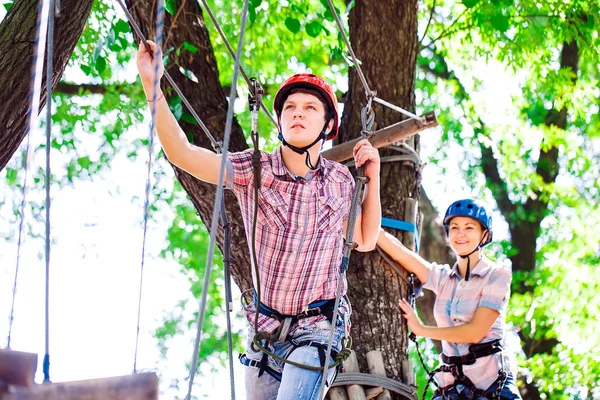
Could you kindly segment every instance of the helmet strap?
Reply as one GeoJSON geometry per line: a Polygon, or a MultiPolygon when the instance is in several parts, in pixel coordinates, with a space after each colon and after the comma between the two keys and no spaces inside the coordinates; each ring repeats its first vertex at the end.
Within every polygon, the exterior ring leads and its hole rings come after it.
{"type": "MultiPolygon", "coordinates": [[[[280,129],[278,135],[284,146],[286,146],[296,153],[301,155],[306,153],[305,164],[310,170],[316,170],[317,166],[313,164],[310,158],[310,153],[307,151],[311,148],[316,144],[326,139],[327,135],[326,134],[327,127],[329,123],[329,118],[325,123],[325,124],[322,130],[317,137],[313,142],[306,146],[301,147],[297,147],[288,143],[283,136],[280,129]]],[[[316,164],[318,163],[320,156],[319,157],[316,164]]]]}
{"type": "MultiPolygon", "coordinates": [[[[470,255],[471,255],[478,251],[484,246],[482,244],[484,239],[483,236],[477,247],[471,252],[465,255],[460,255],[458,256],[464,259],[467,258],[467,267],[465,275],[465,281],[468,281],[470,277],[470,271],[471,273],[470,264],[470,255]]],[[[487,229],[486,232],[490,232],[487,229]]]]}

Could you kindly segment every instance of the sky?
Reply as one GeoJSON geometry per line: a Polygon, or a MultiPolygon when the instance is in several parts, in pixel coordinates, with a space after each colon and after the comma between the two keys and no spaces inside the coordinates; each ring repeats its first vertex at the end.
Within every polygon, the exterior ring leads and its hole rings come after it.
{"type": "MultiPolygon", "coordinates": [[[[86,181],[52,191],[51,224],[50,333],[51,380],[57,382],[131,374],[133,370],[142,241],[142,208],[146,176],[146,156],[133,161],[121,154],[116,157],[110,169],[86,181]]],[[[191,358],[193,334],[172,340],[167,359],[162,358],[152,332],[160,326],[164,315],[175,308],[177,302],[190,296],[188,278],[181,273],[181,267],[173,260],[162,259],[158,254],[166,246],[165,237],[173,216],[173,210],[159,209],[149,227],[147,240],[138,357],[138,371],[155,371],[161,375],[161,390],[165,399],[183,395],[170,388],[173,381],[187,377],[185,365],[191,358]]],[[[40,360],[35,381],[42,382],[42,360],[44,352],[44,303],[45,267],[43,238],[26,237],[21,253],[11,345],[14,350],[37,353],[40,360]]],[[[20,201],[20,193],[14,193],[6,187],[4,170],[0,174],[0,346],[5,346],[13,291],[17,251],[16,238],[17,226],[12,222],[16,204],[20,201]]],[[[461,173],[456,163],[448,162],[445,176],[440,178],[440,167],[429,165],[424,168],[423,179],[426,191],[439,210],[443,210],[452,200],[472,196],[465,184],[459,185],[461,173]]],[[[514,83],[499,65],[483,65],[474,74],[483,73],[485,93],[495,93],[478,99],[492,111],[491,115],[500,118],[509,105],[514,83]]],[[[193,394],[199,398],[216,399],[223,397],[223,388],[228,387],[228,374],[224,369],[212,374],[206,364],[203,376],[198,376],[193,394]]],[[[441,127],[421,133],[422,157],[426,162],[440,141],[441,127]]],[[[132,142],[148,135],[148,125],[133,127],[125,137],[132,142]]],[[[237,398],[244,399],[242,366],[235,358],[237,398]]],[[[499,216],[495,221],[495,238],[506,237],[506,228],[499,216]]],[[[31,171],[44,166],[44,155],[40,153],[32,158],[31,171]]],[[[67,154],[53,154],[53,169],[60,170],[67,154]]],[[[43,201],[44,191],[31,189],[28,195],[31,201],[43,201]]],[[[163,183],[166,188],[172,187],[173,174],[162,159],[167,175],[163,183]]],[[[44,141],[44,131],[39,129],[31,133],[33,144],[44,141]]],[[[42,232],[44,227],[36,223],[33,231],[42,232]]],[[[15,156],[9,165],[15,167],[19,157],[15,156]]],[[[238,300],[233,300],[239,313],[238,300]]],[[[92,149],[96,143],[87,143],[92,149]]],[[[245,324],[239,318],[236,324],[245,324]]]]}

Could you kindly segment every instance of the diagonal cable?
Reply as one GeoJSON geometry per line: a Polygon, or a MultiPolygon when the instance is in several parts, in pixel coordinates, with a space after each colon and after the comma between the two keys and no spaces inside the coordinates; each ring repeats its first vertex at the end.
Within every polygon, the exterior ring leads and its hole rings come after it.
{"type": "Polygon", "coordinates": [[[223,193],[223,181],[225,170],[225,165],[229,144],[232,125],[234,104],[238,74],[240,67],[243,39],[245,31],[249,0],[245,0],[242,13],[240,32],[232,81],[232,85],[230,95],[230,104],[228,108],[223,144],[223,151],[221,155],[221,162],[213,211],[212,215],[210,237],[200,308],[197,323],[197,332],[192,359],[192,365],[190,371],[190,376],[187,396],[187,400],[191,400],[191,393],[197,365],[198,354],[200,347],[208,290],[211,269],[219,217],[219,207],[223,193]]]}
{"type": "MultiPolygon", "coordinates": [[[[206,0],[201,0],[203,5],[221,38],[223,41],[231,57],[235,59],[235,55],[233,50],[228,40],[215,17],[211,9],[206,0]]],[[[276,127],[278,126],[277,122],[267,109],[265,105],[261,101],[261,107],[266,114],[274,125],[276,127]]],[[[249,88],[251,86],[251,82],[242,67],[240,65],[240,71],[249,88]]]]}
{"type": "MultiPolygon", "coordinates": [[[[164,75],[166,78],[194,118],[195,120],[206,135],[210,141],[212,146],[215,151],[220,151],[221,146],[215,139],[200,118],[189,101],[188,100],[165,68],[164,75]]],[[[153,53],[148,44],[146,39],[122,0],[116,0],[125,13],[126,17],[137,36],[141,39],[149,53],[153,55],[153,53]]]]}
{"type": "Polygon", "coordinates": [[[153,91],[151,107],[151,122],[149,131],[148,152],[147,177],[146,182],[143,221],[143,232],[141,261],[139,287],[136,332],[133,373],[137,373],[137,360],[139,341],[141,311],[144,271],[147,237],[147,229],[149,217],[149,205],[151,189],[151,181],[154,143],[154,131],[156,124],[157,93],[160,88],[159,72],[161,48],[163,37],[164,15],[164,0],[157,0],[156,26],[155,31],[157,48],[156,53],[153,58],[154,68],[154,74],[153,91]]]}
{"type": "Polygon", "coordinates": [[[27,187],[30,151],[30,132],[34,130],[39,111],[43,66],[48,25],[48,19],[50,0],[40,0],[38,8],[38,17],[36,27],[36,35],[34,43],[32,75],[31,76],[31,105],[28,116],[28,125],[25,133],[26,139],[25,153],[23,162],[24,172],[24,178],[22,192],[22,198],[19,209],[20,219],[17,246],[16,266],[11,309],[9,320],[9,330],[7,342],[7,347],[10,347],[13,319],[14,321],[14,307],[15,303],[21,250],[23,239],[23,233],[25,218],[25,208],[27,196],[27,187]]]}
{"type": "Polygon", "coordinates": [[[49,8],[47,40],[46,89],[46,158],[45,181],[45,188],[46,200],[45,207],[46,211],[45,226],[45,352],[43,364],[44,383],[50,382],[50,362],[49,339],[49,301],[50,261],[50,208],[51,204],[50,193],[50,171],[50,157],[52,126],[52,88],[53,68],[54,46],[54,27],[55,7],[54,0],[50,0],[49,8]]]}
{"type": "Polygon", "coordinates": [[[328,4],[337,24],[340,33],[350,54],[357,72],[364,88],[367,98],[371,98],[375,101],[390,108],[418,121],[425,121],[425,119],[414,114],[400,107],[394,105],[386,101],[376,97],[376,92],[371,90],[368,84],[364,74],[360,66],[360,63],[357,58],[346,34],[338,14],[331,0],[327,0],[328,4]]]}

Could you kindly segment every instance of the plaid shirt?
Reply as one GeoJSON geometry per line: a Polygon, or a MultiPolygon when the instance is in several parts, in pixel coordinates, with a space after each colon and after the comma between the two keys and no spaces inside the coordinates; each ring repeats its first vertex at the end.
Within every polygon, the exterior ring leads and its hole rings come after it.
{"type": "MultiPolygon", "coordinates": [[[[456,263],[452,269],[447,265],[432,264],[427,281],[423,287],[432,290],[437,296],[434,308],[434,314],[438,327],[450,327],[469,323],[473,318],[478,307],[485,307],[498,311],[500,314],[489,331],[479,343],[483,343],[498,339],[503,339],[504,333],[507,304],[510,296],[510,286],[512,277],[510,268],[498,266],[484,256],[472,270],[470,279],[466,281],[458,275],[456,263]]],[[[504,360],[501,352],[477,359],[474,364],[463,366],[464,374],[480,389],[486,389],[495,381],[504,360]]],[[[467,354],[470,343],[457,343],[442,341],[443,353],[449,356],[458,356],[467,354]]],[[[453,383],[454,379],[451,373],[438,373],[435,378],[439,385],[443,387],[453,383]]],[[[504,364],[505,371],[510,371],[508,364],[504,364]]]]}
{"type": "MultiPolygon", "coordinates": [[[[310,171],[306,178],[297,177],[290,173],[283,163],[280,147],[272,153],[261,152],[261,185],[259,189],[258,211],[256,235],[256,254],[260,279],[261,303],[285,315],[296,315],[306,310],[311,302],[335,298],[342,257],[344,239],[343,234],[344,221],[348,218],[354,187],[354,180],[347,168],[338,163],[321,158],[315,171],[310,171]]],[[[254,206],[254,182],[251,162],[253,149],[227,155],[227,187],[235,193],[242,211],[249,248],[251,243],[254,206]]],[[[280,325],[278,321],[260,314],[258,330],[272,332],[280,325]]],[[[323,316],[301,319],[300,326],[323,320],[323,316]]],[[[247,319],[254,324],[253,306],[246,310],[247,319]]],[[[342,283],[342,294],[346,293],[347,283],[344,279],[342,283]]],[[[255,271],[252,267],[253,280],[256,288],[255,271]]],[[[346,311],[342,306],[341,313],[346,311]]]]}

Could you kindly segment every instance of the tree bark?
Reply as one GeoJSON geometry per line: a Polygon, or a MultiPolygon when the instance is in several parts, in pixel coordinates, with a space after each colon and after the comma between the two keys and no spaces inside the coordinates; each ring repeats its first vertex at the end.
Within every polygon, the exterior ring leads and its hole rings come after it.
{"type": "MultiPolygon", "coordinates": [[[[406,1],[398,0],[384,2],[372,1],[356,1],[349,18],[351,42],[371,90],[376,90],[379,97],[408,110],[415,110],[414,86],[416,70],[417,44],[417,0],[406,1]]],[[[399,298],[407,296],[407,286],[385,266],[377,252],[363,253],[354,252],[348,274],[349,288],[348,293],[353,305],[352,326],[353,342],[362,370],[367,371],[365,355],[368,351],[378,349],[383,352],[388,377],[403,381],[414,372],[403,370],[402,361],[406,359],[408,343],[406,325],[396,305],[399,298]]],[[[404,200],[408,198],[419,199],[421,184],[421,172],[418,166],[408,163],[382,163],[381,174],[381,199],[383,216],[404,220],[404,200]]],[[[362,128],[360,115],[361,109],[366,105],[365,91],[355,69],[351,69],[349,75],[349,90],[341,124],[340,142],[344,142],[359,137],[362,128]]],[[[378,128],[402,121],[402,116],[397,112],[379,105],[374,105],[375,119],[378,128]]],[[[417,152],[419,139],[416,135],[411,141],[417,152]]],[[[390,150],[379,150],[382,156],[391,155],[390,150]]],[[[402,232],[393,232],[401,238],[402,232]]]]}
{"type": "MultiPolygon", "coordinates": [[[[0,105],[0,171],[4,168],[18,148],[25,136],[27,124],[27,116],[30,109],[31,79],[31,73],[33,66],[33,56],[38,6],[38,0],[15,1],[0,26],[0,89],[0,105]]],[[[94,0],[62,0],[61,4],[62,10],[69,10],[55,20],[53,72],[52,86],[56,87],[62,75],[77,42],[83,31],[94,0]]],[[[43,75],[40,103],[40,112],[45,104],[46,96],[45,71],[43,75]]]]}

